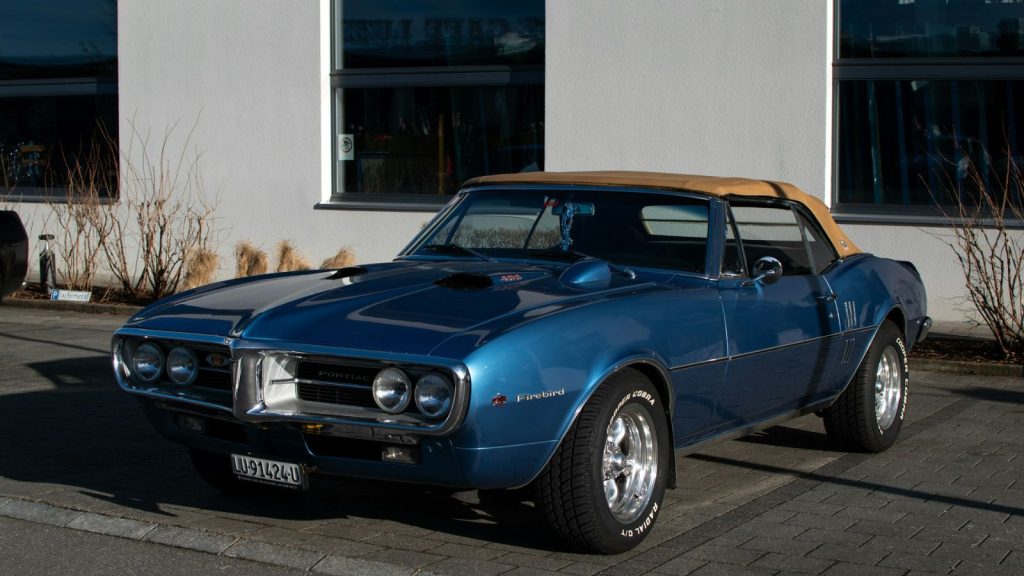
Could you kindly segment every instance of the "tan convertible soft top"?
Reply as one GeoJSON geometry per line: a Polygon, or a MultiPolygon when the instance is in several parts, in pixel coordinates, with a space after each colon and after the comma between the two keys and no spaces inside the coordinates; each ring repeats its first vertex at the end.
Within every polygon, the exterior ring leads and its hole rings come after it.
{"type": "Polygon", "coordinates": [[[647,172],[613,171],[589,171],[585,172],[529,172],[484,176],[471,179],[465,183],[465,187],[492,184],[543,184],[655,188],[695,192],[721,197],[735,196],[769,198],[780,198],[799,202],[813,214],[833,245],[838,254],[844,257],[861,252],[834,220],[825,204],[817,198],[803,192],[795,186],[789,183],[733,177],[723,177],[647,172]]]}

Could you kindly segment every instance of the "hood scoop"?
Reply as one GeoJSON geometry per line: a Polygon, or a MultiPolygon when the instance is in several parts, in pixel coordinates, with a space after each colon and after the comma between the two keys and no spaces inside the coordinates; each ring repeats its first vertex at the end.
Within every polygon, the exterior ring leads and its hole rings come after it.
{"type": "Polygon", "coordinates": [[[588,258],[576,262],[567,267],[559,276],[559,280],[565,284],[589,288],[600,288],[605,287],[611,282],[612,271],[607,262],[598,259],[588,258]]]}
{"type": "Polygon", "coordinates": [[[480,290],[490,288],[494,284],[490,276],[471,273],[455,273],[435,281],[435,285],[458,290],[480,290]]]}
{"type": "Polygon", "coordinates": [[[494,287],[502,287],[520,284],[550,276],[548,271],[525,269],[523,270],[506,270],[493,273],[473,272],[460,272],[451,274],[434,282],[438,286],[461,290],[482,290],[494,287]]]}
{"type": "Polygon", "coordinates": [[[327,279],[331,280],[348,278],[367,273],[367,268],[360,266],[351,266],[349,267],[341,268],[326,278],[327,279]]]}

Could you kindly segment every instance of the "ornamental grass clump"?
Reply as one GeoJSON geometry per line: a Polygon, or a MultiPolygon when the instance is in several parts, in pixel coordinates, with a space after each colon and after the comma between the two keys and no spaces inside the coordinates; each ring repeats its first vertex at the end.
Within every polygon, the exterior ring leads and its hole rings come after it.
{"type": "Polygon", "coordinates": [[[212,282],[219,266],[219,257],[216,252],[203,248],[197,248],[188,255],[185,262],[185,274],[182,284],[182,289],[187,290],[208,284],[212,282]]]}
{"type": "Polygon", "coordinates": [[[319,267],[322,269],[338,269],[348,267],[354,265],[356,262],[355,254],[349,247],[343,247],[334,255],[324,260],[319,267]]]}
{"type": "Polygon", "coordinates": [[[304,258],[290,240],[281,240],[276,247],[277,263],[276,268],[276,272],[285,272],[310,270],[312,267],[309,261],[304,258]]]}
{"type": "Polygon", "coordinates": [[[236,244],[235,252],[236,264],[236,278],[240,278],[258,275],[267,273],[268,267],[268,258],[266,253],[247,241],[241,241],[236,244]]]}

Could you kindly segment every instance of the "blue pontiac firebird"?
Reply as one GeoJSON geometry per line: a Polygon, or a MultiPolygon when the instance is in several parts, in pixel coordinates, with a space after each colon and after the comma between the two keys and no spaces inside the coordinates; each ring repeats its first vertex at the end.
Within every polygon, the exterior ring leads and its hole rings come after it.
{"type": "Polygon", "coordinates": [[[199,475],[226,490],[248,481],[304,488],[310,473],[414,482],[459,488],[494,489],[532,487],[538,508],[558,535],[575,548],[610,553],[635,547],[653,528],[666,487],[674,487],[677,455],[811,412],[821,414],[830,437],[851,450],[881,451],[893,444],[904,420],[908,390],[907,351],[929,331],[925,291],[915,266],[862,253],[834,222],[823,204],[788,184],[756,180],[648,173],[586,172],[490,176],[471,180],[393,262],[329,270],[275,274],[216,283],[157,302],[130,319],[112,338],[113,366],[120,387],[139,398],[148,417],[163,435],[188,447],[199,475]]]}

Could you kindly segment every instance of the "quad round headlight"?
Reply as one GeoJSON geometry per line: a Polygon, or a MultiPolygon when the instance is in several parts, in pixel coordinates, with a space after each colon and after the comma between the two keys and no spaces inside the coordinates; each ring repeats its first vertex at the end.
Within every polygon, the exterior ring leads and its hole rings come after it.
{"type": "Polygon", "coordinates": [[[449,380],[437,373],[431,373],[419,378],[415,390],[415,399],[416,405],[420,412],[429,418],[439,418],[447,414],[451,407],[454,391],[452,384],[449,380]]]}
{"type": "Polygon", "coordinates": [[[149,342],[145,342],[137,347],[131,357],[130,365],[135,376],[143,383],[150,384],[159,380],[163,372],[164,366],[164,356],[162,351],[158,345],[149,342]]]}
{"type": "Polygon", "coordinates": [[[373,396],[377,405],[386,412],[394,414],[401,412],[408,406],[411,395],[411,383],[407,375],[402,371],[396,368],[385,368],[378,373],[374,380],[372,387],[373,396]]]}
{"type": "Polygon", "coordinates": [[[198,359],[195,353],[189,348],[179,346],[172,349],[168,354],[166,360],[166,369],[169,379],[174,383],[180,386],[186,386],[191,384],[195,381],[198,371],[198,359]]]}

